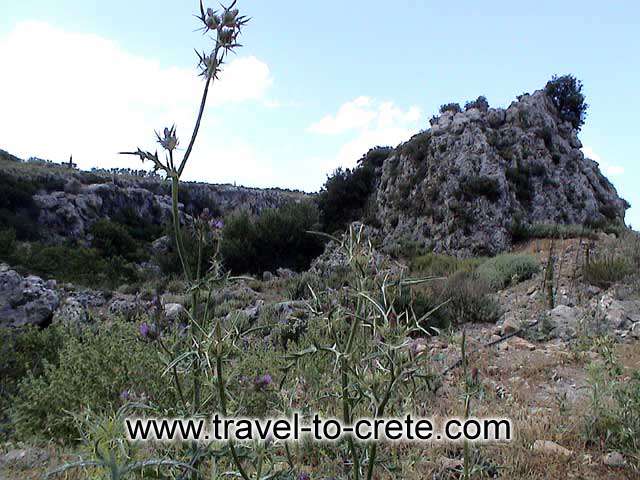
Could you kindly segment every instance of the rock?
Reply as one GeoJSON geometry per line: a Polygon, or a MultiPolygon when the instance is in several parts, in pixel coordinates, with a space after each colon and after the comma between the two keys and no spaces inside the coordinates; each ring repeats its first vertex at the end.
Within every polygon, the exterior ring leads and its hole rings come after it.
{"type": "Polygon", "coordinates": [[[518,216],[523,226],[539,223],[556,223],[579,224],[598,219],[604,221],[603,209],[621,221],[629,205],[617,195],[614,187],[601,172],[597,162],[584,157],[574,129],[559,116],[556,108],[543,89],[528,95],[523,95],[505,110],[491,108],[484,112],[474,108],[455,114],[446,112],[433,120],[431,128],[414,136],[389,154],[379,167],[380,181],[374,196],[376,218],[380,219],[385,245],[409,242],[435,251],[465,257],[497,254],[512,247],[512,222],[518,216]]]}
{"type": "Polygon", "coordinates": [[[546,440],[536,440],[533,445],[533,450],[539,453],[555,455],[564,457],[568,458],[573,456],[573,452],[570,450],[552,441],[546,440]]]}
{"type": "Polygon", "coordinates": [[[502,322],[501,334],[504,336],[513,333],[517,331],[521,328],[521,322],[517,319],[513,313],[507,313],[504,317],[503,324],[502,322]]]}
{"type": "Polygon", "coordinates": [[[148,303],[143,301],[139,298],[132,295],[128,295],[118,294],[109,301],[107,305],[107,309],[110,314],[120,316],[126,319],[133,319],[136,315],[140,315],[147,311],[148,303]]]}
{"type": "Polygon", "coordinates": [[[440,457],[438,462],[443,469],[448,470],[457,470],[462,468],[465,462],[461,459],[454,458],[450,458],[442,456],[440,457]]]}
{"type": "Polygon", "coordinates": [[[14,449],[1,456],[0,457],[0,468],[12,468],[22,470],[30,469],[44,464],[50,457],[49,453],[45,450],[37,448],[23,448],[21,449],[14,449]]]}
{"type": "MultiPolygon", "coordinates": [[[[39,210],[38,221],[43,237],[55,242],[71,239],[86,243],[90,240],[90,228],[99,219],[113,219],[124,213],[157,226],[169,224],[172,219],[171,192],[160,178],[118,175],[75,171],[71,174],[65,169],[51,168],[46,174],[64,185],[60,191],[40,191],[32,197],[39,210]]],[[[193,182],[186,182],[181,185],[187,204],[180,204],[181,215],[185,220],[194,212],[200,212],[205,205],[215,205],[222,215],[241,209],[256,214],[265,209],[277,207],[292,201],[298,201],[306,196],[303,192],[278,189],[264,189],[240,187],[229,185],[215,185],[193,182]]]]}
{"type": "Polygon", "coordinates": [[[23,277],[14,270],[5,270],[0,273],[0,326],[7,327],[19,327],[27,325],[36,325],[41,326],[49,324],[53,320],[53,315],[60,302],[58,294],[51,288],[52,284],[47,282],[36,276],[23,277]]]}
{"type": "Polygon", "coordinates": [[[536,349],[535,345],[524,339],[516,336],[515,336],[504,342],[509,344],[510,347],[516,350],[523,350],[532,351],[536,349]]]}
{"type": "Polygon", "coordinates": [[[577,334],[580,316],[581,312],[577,308],[564,305],[559,305],[550,311],[546,320],[547,325],[551,330],[550,334],[561,338],[564,340],[568,340],[574,338],[577,334]]]}
{"type": "Polygon", "coordinates": [[[89,314],[87,308],[84,307],[76,297],[67,297],[59,308],[54,312],[52,324],[59,324],[69,326],[79,325],[87,323],[89,319],[89,314]]]}
{"type": "Polygon", "coordinates": [[[605,454],[602,460],[605,465],[612,467],[616,467],[618,468],[623,467],[627,464],[622,454],[616,451],[605,454]]]}
{"type": "Polygon", "coordinates": [[[281,278],[286,279],[292,278],[296,276],[296,272],[286,268],[278,268],[276,271],[277,275],[281,278]]]}
{"type": "Polygon", "coordinates": [[[156,255],[163,255],[169,252],[171,243],[170,237],[167,235],[158,238],[152,242],[151,247],[152,252],[156,255]]]}
{"type": "Polygon", "coordinates": [[[637,323],[634,323],[630,330],[630,336],[637,339],[640,339],[640,322],[635,322],[637,323]]]}
{"type": "Polygon", "coordinates": [[[273,273],[272,273],[269,271],[264,271],[262,275],[262,280],[266,282],[272,281],[274,277],[273,273]]]}
{"type": "Polygon", "coordinates": [[[165,319],[171,322],[177,322],[181,320],[186,316],[186,311],[182,304],[176,303],[168,303],[163,305],[164,311],[164,315],[165,319]]]}

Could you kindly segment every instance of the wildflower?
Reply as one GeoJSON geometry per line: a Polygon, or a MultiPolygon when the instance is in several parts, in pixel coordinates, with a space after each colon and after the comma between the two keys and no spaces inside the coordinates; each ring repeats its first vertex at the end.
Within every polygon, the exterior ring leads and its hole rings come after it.
{"type": "Polygon", "coordinates": [[[224,227],[224,223],[223,220],[219,219],[216,219],[211,222],[211,227],[215,230],[220,230],[224,227]]]}
{"type": "Polygon", "coordinates": [[[216,30],[218,27],[220,23],[220,19],[211,8],[208,8],[205,16],[203,21],[204,21],[206,27],[211,30],[216,30]]]}
{"type": "Polygon", "coordinates": [[[239,13],[239,9],[227,9],[224,13],[222,20],[222,25],[225,27],[236,28],[237,26],[236,20],[239,13]]]}
{"type": "Polygon", "coordinates": [[[163,135],[162,138],[158,132],[155,132],[159,143],[161,144],[163,148],[170,151],[174,150],[177,146],[179,142],[176,133],[176,129],[175,125],[170,128],[164,128],[163,135]]]}
{"type": "Polygon", "coordinates": [[[202,54],[196,52],[199,58],[199,65],[202,70],[200,74],[202,76],[212,75],[211,76],[215,77],[220,64],[214,50],[209,56],[203,52],[202,54]]]}
{"type": "Polygon", "coordinates": [[[298,475],[297,480],[310,480],[311,478],[311,476],[306,472],[302,472],[298,475]]]}
{"type": "Polygon", "coordinates": [[[153,340],[159,337],[159,331],[158,327],[155,323],[149,324],[146,322],[142,322],[139,327],[139,331],[142,338],[146,340],[153,340]]]}
{"type": "Polygon", "coordinates": [[[263,390],[269,387],[273,381],[271,375],[268,373],[265,374],[260,376],[255,377],[254,384],[257,390],[263,390]]]}
{"type": "Polygon", "coordinates": [[[120,394],[120,399],[125,402],[129,401],[131,398],[131,394],[130,390],[123,390],[120,394]]]}

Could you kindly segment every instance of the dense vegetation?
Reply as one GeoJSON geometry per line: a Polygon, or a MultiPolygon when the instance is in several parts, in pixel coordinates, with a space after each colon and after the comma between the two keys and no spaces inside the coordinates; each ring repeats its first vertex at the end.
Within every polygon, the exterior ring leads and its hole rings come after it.
{"type": "Polygon", "coordinates": [[[588,105],[585,101],[585,97],[582,91],[582,82],[578,80],[572,75],[566,75],[562,76],[553,76],[551,80],[545,85],[545,92],[551,99],[562,119],[571,123],[575,129],[580,130],[585,120],[588,105]]]}
{"type": "Polygon", "coordinates": [[[253,218],[246,212],[237,213],[226,220],[222,233],[222,241],[220,245],[220,252],[225,266],[235,273],[261,273],[265,271],[274,271],[279,268],[286,268],[298,271],[306,269],[314,258],[322,252],[323,244],[321,237],[310,232],[320,230],[320,215],[317,207],[311,200],[298,203],[289,203],[277,209],[265,210],[258,218],[253,218]]]}
{"type": "Polygon", "coordinates": [[[323,229],[330,233],[344,229],[349,222],[362,218],[366,213],[367,202],[375,189],[380,175],[379,170],[383,162],[390,155],[391,147],[377,147],[372,149],[359,160],[357,166],[352,169],[337,169],[327,180],[319,196],[318,201],[323,229]]]}

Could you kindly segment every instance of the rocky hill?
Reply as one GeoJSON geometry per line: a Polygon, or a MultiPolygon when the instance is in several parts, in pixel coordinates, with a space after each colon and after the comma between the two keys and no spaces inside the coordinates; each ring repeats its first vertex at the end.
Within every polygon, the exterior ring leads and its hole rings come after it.
{"type": "MultiPolygon", "coordinates": [[[[14,212],[25,219],[31,218],[36,222],[39,237],[55,242],[65,239],[85,239],[92,224],[98,220],[124,216],[154,225],[166,224],[171,218],[170,186],[158,177],[102,171],[87,172],[49,162],[25,162],[0,150],[0,172],[3,188],[10,186],[26,192],[31,197],[26,208],[16,208],[14,212]]],[[[187,215],[197,214],[206,207],[215,215],[224,215],[234,210],[243,209],[255,213],[282,205],[288,201],[301,199],[306,195],[302,192],[279,189],[260,189],[224,184],[220,185],[194,182],[182,184],[180,195],[181,209],[187,215]]]]}
{"type": "Polygon", "coordinates": [[[535,224],[573,224],[597,227],[622,223],[628,203],[619,197],[614,187],[601,173],[596,162],[584,157],[576,130],[571,122],[563,120],[552,100],[542,89],[531,94],[522,95],[507,108],[489,108],[486,104],[472,105],[465,110],[450,108],[431,120],[431,128],[416,135],[393,151],[383,163],[379,185],[375,194],[376,215],[383,228],[385,243],[391,245],[401,241],[413,242],[430,250],[463,256],[491,255],[509,249],[516,231],[535,224]]]}

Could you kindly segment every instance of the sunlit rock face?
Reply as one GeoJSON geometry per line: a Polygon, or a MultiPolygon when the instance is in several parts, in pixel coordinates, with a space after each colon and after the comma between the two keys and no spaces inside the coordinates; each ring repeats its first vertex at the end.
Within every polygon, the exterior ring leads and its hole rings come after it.
{"type": "Polygon", "coordinates": [[[514,227],[542,223],[577,224],[597,226],[623,222],[628,203],[619,197],[614,187],[601,173],[596,162],[584,157],[576,131],[569,122],[561,120],[553,104],[543,90],[521,96],[506,109],[483,109],[471,108],[463,112],[447,112],[431,120],[431,128],[416,135],[396,149],[384,162],[376,199],[378,220],[382,224],[386,245],[391,245],[400,241],[409,241],[436,251],[465,256],[490,255],[506,250],[512,245],[514,227]]]}

